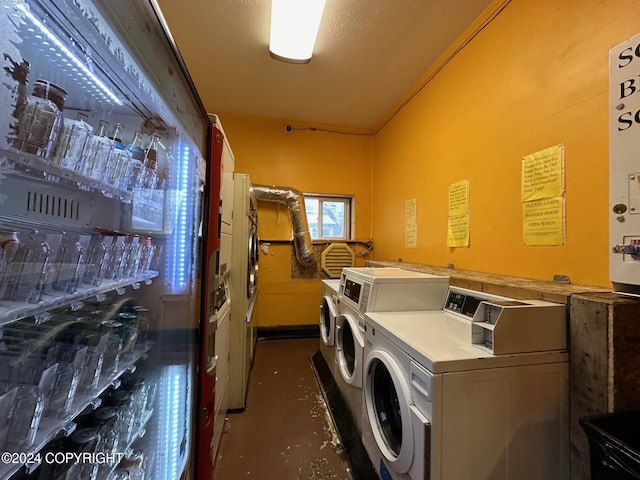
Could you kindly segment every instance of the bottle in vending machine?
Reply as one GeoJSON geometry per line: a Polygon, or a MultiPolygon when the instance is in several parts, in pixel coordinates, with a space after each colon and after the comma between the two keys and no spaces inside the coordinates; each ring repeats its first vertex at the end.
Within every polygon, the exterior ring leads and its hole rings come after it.
{"type": "Polygon", "coordinates": [[[121,135],[124,128],[123,124],[118,122],[114,126],[114,130],[110,138],[113,142],[114,148],[110,161],[110,165],[108,167],[103,180],[108,184],[118,188],[126,188],[127,179],[130,175],[130,171],[133,166],[132,161],[132,155],[131,151],[127,150],[122,143],[121,135]]]}
{"type": "Polygon", "coordinates": [[[57,252],[52,269],[52,278],[51,287],[53,291],[71,294],[75,293],[83,274],[86,260],[87,250],[89,243],[90,236],[65,232],[57,252]]]}
{"type": "Polygon", "coordinates": [[[136,187],[140,186],[140,182],[142,182],[144,177],[143,174],[144,170],[145,150],[142,148],[143,136],[142,132],[138,131],[134,133],[134,137],[131,143],[124,148],[132,153],[131,159],[132,165],[128,177],[125,182],[126,188],[129,191],[133,191],[136,187]]]}
{"type": "Polygon", "coordinates": [[[151,139],[146,151],[144,164],[143,183],[143,187],[146,189],[153,189],[156,187],[157,177],[157,162],[160,136],[155,133],[151,135],[151,139]]]}
{"type": "Polygon", "coordinates": [[[91,142],[81,169],[81,173],[87,177],[97,180],[102,180],[106,174],[108,175],[107,169],[110,163],[114,148],[114,144],[107,136],[107,130],[109,125],[107,121],[100,120],[97,133],[93,135],[91,142]]]}
{"type": "Polygon", "coordinates": [[[80,171],[93,138],[93,127],[87,123],[88,118],[85,113],[79,112],[75,120],[73,119],[64,118],[54,159],[54,163],[65,169],[73,171],[80,171]]]}
{"type": "Polygon", "coordinates": [[[37,303],[41,300],[53,258],[54,251],[46,240],[45,236],[38,231],[34,230],[24,234],[24,240],[20,241],[11,262],[7,264],[3,288],[2,297],[8,300],[37,303]]]}
{"type": "Polygon", "coordinates": [[[25,152],[44,158],[50,158],[57,144],[59,130],[62,123],[62,112],[67,95],[66,91],[60,87],[44,79],[35,80],[32,94],[27,97],[18,122],[16,148],[25,152]]]}

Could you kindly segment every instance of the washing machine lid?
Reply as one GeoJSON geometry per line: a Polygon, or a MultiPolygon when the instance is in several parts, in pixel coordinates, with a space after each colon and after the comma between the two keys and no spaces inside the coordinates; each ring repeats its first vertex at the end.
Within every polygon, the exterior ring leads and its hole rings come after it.
{"type": "Polygon", "coordinates": [[[338,297],[342,301],[348,301],[354,309],[362,313],[367,311],[438,310],[442,308],[449,283],[449,277],[433,275],[396,268],[344,268],[341,276],[338,297]]]}
{"type": "Polygon", "coordinates": [[[558,351],[495,355],[471,343],[471,322],[445,311],[426,311],[424,312],[382,312],[366,314],[365,321],[367,328],[374,328],[377,334],[382,334],[404,351],[417,362],[433,373],[441,373],[536,364],[563,362],[568,360],[568,352],[558,351]],[[465,339],[465,331],[469,336],[465,339]]]}
{"type": "Polygon", "coordinates": [[[340,280],[338,279],[326,279],[322,280],[323,287],[324,286],[325,286],[334,293],[337,293],[339,288],[340,280]]]}
{"type": "Polygon", "coordinates": [[[413,282],[420,283],[424,282],[431,283],[449,283],[449,276],[436,275],[393,267],[344,267],[342,273],[343,277],[353,280],[359,280],[359,283],[367,282],[370,283],[398,283],[396,282],[409,283],[413,282]]]}

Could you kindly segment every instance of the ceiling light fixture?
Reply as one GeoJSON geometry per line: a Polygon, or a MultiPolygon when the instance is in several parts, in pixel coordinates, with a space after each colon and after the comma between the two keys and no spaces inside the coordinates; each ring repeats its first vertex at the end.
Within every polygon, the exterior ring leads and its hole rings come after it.
{"type": "Polygon", "coordinates": [[[272,56],[281,60],[293,63],[307,63],[311,59],[326,0],[272,0],[271,7],[271,20],[270,43],[269,49],[272,56]]]}

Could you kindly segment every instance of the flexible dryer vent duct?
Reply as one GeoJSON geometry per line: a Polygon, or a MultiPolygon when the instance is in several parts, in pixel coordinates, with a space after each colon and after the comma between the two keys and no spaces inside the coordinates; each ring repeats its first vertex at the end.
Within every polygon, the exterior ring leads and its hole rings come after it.
{"type": "Polygon", "coordinates": [[[299,191],[290,187],[278,186],[270,186],[253,184],[252,188],[257,200],[267,201],[281,203],[286,205],[288,209],[292,223],[294,234],[294,248],[298,262],[304,266],[308,266],[314,263],[314,259],[312,242],[307,220],[303,194],[299,191]]]}

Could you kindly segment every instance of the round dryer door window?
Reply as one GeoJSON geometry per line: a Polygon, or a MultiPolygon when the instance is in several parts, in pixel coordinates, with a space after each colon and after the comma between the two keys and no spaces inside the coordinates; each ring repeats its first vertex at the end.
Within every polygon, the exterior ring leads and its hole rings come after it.
{"type": "Polygon", "coordinates": [[[396,388],[388,369],[381,362],[377,361],[372,363],[370,368],[372,377],[371,384],[371,388],[373,400],[373,410],[383,439],[389,450],[397,457],[400,453],[403,433],[402,416],[400,409],[400,404],[396,388]]]}
{"type": "Polygon", "coordinates": [[[365,420],[370,428],[379,450],[394,471],[401,474],[406,473],[412,465],[416,449],[410,406],[412,402],[408,383],[396,361],[388,352],[381,350],[374,350],[367,355],[364,385],[364,406],[365,420]]]}

